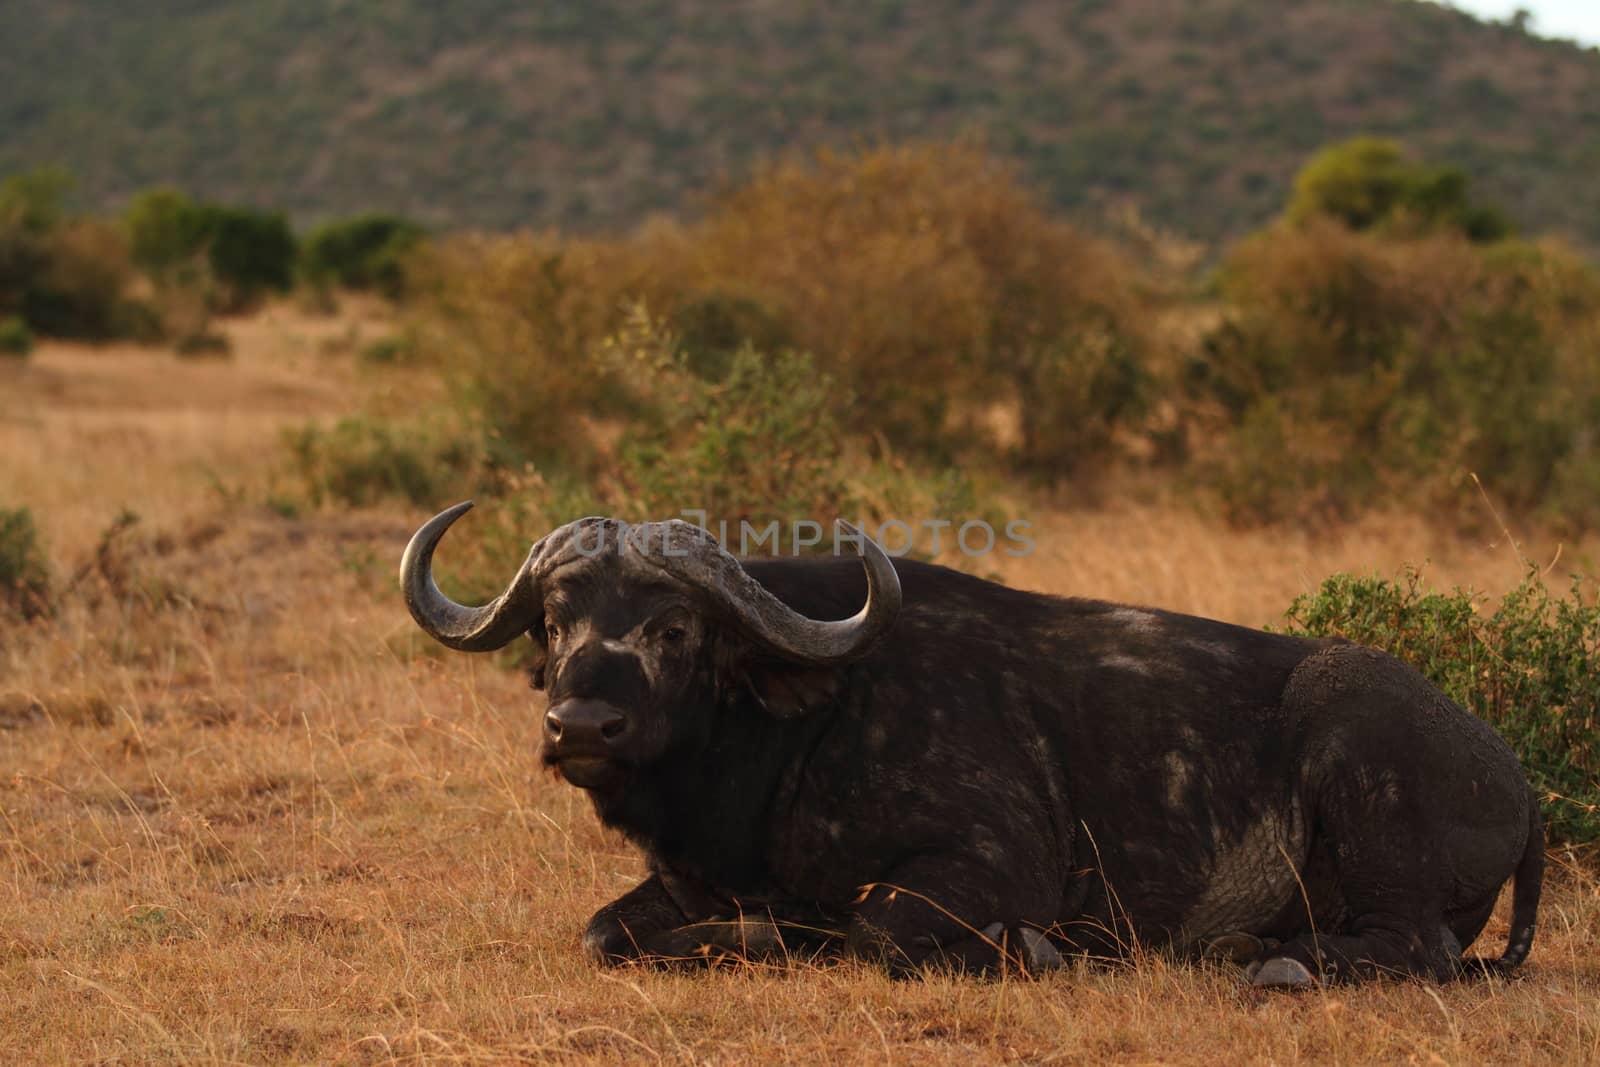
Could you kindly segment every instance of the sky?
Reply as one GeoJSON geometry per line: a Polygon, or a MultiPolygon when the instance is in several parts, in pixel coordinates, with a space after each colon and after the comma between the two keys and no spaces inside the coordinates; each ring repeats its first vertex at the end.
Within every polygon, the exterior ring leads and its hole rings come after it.
{"type": "Polygon", "coordinates": [[[1600,45],[1600,0],[1446,0],[1446,5],[1470,12],[1481,18],[1505,21],[1517,8],[1524,8],[1533,15],[1531,30],[1540,36],[1575,39],[1585,45],[1600,45]]]}

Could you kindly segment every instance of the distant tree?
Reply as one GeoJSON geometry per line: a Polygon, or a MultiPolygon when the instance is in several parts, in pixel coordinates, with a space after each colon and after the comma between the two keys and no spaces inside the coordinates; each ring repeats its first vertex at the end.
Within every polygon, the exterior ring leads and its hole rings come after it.
{"type": "Polygon", "coordinates": [[[43,255],[36,271],[24,279],[21,315],[39,334],[99,341],[126,334],[124,316],[129,288],[134,276],[123,235],[116,226],[94,217],[77,217],[60,222],[41,243],[43,255]]]}
{"type": "Polygon", "coordinates": [[[233,288],[236,302],[248,302],[267,290],[286,291],[291,287],[297,247],[293,233],[284,214],[233,206],[207,205],[210,221],[209,260],[217,279],[233,288]]]}
{"type": "Polygon", "coordinates": [[[411,221],[390,215],[372,213],[328,222],[314,229],[304,243],[301,258],[301,272],[306,281],[319,286],[341,286],[354,289],[374,289],[393,299],[400,296],[404,287],[404,258],[424,237],[423,229],[411,221]]]}
{"type": "Polygon", "coordinates": [[[21,232],[35,236],[43,235],[57,227],[66,218],[66,199],[75,183],[72,173],[60,166],[43,166],[8,177],[0,187],[0,232],[21,232]]]}
{"type": "Polygon", "coordinates": [[[205,249],[211,237],[212,215],[204,206],[178,189],[163,186],[144,190],[135,196],[124,213],[124,225],[128,233],[131,254],[136,264],[157,281],[166,280],[181,265],[194,262],[205,249]]]}
{"type": "Polygon", "coordinates": [[[1384,227],[1457,230],[1477,242],[1491,242],[1511,235],[1511,224],[1497,208],[1472,202],[1467,174],[1455,167],[1431,167],[1409,159],[1398,144],[1387,139],[1360,137],[1324,148],[1298,173],[1287,214],[1290,221],[1299,225],[1312,218],[1333,217],[1355,231],[1384,227]]]}
{"type": "Polygon", "coordinates": [[[0,319],[14,319],[31,334],[101,340],[123,333],[127,286],[132,274],[122,234],[100,220],[69,214],[67,198],[75,183],[70,172],[58,166],[44,166],[12,176],[0,184],[0,319]]]}
{"type": "Polygon", "coordinates": [[[29,294],[37,279],[47,268],[51,257],[47,237],[63,221],[65,197],[73,182],[70,174],[61,168],[44,167],[10,176],[0,186],[0,318],[24,313],[29,294]]]}
{"type": "Polygon", "coordinates": [[[134,262],[158,283],[172,282],[177,271],[202,262],[216,282],[227,288],[227,305],[242,306],[269,290],[285,291],[291,286],[298,245],[283,213],[199,201],[172,187],[157,187],[140,192],[130,203],[122,219],[134,262]]]}

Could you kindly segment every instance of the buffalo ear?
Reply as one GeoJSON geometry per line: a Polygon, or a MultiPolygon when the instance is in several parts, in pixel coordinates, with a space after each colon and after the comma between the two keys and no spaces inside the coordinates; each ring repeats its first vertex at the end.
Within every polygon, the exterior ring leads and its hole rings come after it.
{"type": "Polygon", "coordinates": [[[759,662],[747,665],[745,672],[746,685],[758,704],[769,714],[784,719],[819,711],[835,703],[843,687],[842,671],[837,668],[806,666],[780,662],[759,662]]]}

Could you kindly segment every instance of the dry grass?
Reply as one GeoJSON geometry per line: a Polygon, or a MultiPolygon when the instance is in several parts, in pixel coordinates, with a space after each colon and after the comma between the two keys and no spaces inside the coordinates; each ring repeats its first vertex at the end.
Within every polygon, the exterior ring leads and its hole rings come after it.
{"type": "Polygon", "coordinates": [[[1407,564],[1420,565],[1429,584],[1446,588],[1459,584],[1497,595],[1513,588],[1526,576],[1526,558],[1559,574],[1575,571],[1596,574],[1594,540],[1577,545],[1514,529],[1514,545],[1501,533],[1476,537],[1433,526],[1415,515],[1378,514],[1335,529],[1312,531],[1286,527],[1237,531],[1186,508],[1108,504],[1093,509],[1048,512],[1034,522],[1035,551],[1012,561],[995,554],[1000,574],[1011,585],[1060,593],[1134,602],[1257,626],[1279,623],[1293,596],[1314,591],[1327,575],[1340,571],[1397,576],[1407,564]]]}
{"type": "MultiPolygon", "coordinates": [[[[518,676],[481,659],[424,649],[392,589],[393,564],[416,516],[396,513],[279,519],[208,489],[260,473],[283,422],[353,406],[377,384],[325,352],[315,333],[335,328],[288,317],[234,325],[239,356],[231,365],[190,364],[147,353],[49,348],[0,385],[0,501],[35,506],[63,571],[72,571],[125,503],[146,514],[104,568],[88,570],[56,621],[0,632],[0,1063],[694,1061],[699,1062],[1592,1062],[1600,1058],[1600,880],[1557,857],[1533,959],[1519,981],[1448,988],[1388,984],[1305,996],[1256,995],[1231,975],[1148,958],[1129,968],[1075,968],[1038,982],[890,981],[864,968],[741,969],[694,977],[589,970],[575,944],[586,915],[640,876],[637,856],[598,826],[579,793],[535,772],[537,704],[518,676]]],[[[1005,571],[1018,584],[1131,599],[1260,623],[1340,566],[1393,571],[1404,560],[1432,557],[1434,579],[1503,588],[1521,574],[1512,552],[1457,540],[1406,519],[1375,520],[1322,539],[1281,531],[1243,536],[1182,512],[1147,507],[1051,514],[1035,528],[1040,551],[1005,571]]],[[[1506,928],[1504,908],[1486,934],[1485,951],[1498,951],[1506,928]]]]}

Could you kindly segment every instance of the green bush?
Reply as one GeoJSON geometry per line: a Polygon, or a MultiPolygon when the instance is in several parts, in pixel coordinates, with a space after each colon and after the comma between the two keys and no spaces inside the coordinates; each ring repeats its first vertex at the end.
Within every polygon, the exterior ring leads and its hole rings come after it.
{"type": "Polygon", "coordinates": [[[485,505],[477,514],[474,537],[453,548],[440,585],[463,602],[484,602],[501,591],[529,549],[529,536],[583,516],[620,511],[618,504],[601,502],[585,482],[558,470],[547,476],[505,454],[504,446],[450,420],[428,418],[399,420],[360,416],[341,420],[332,427],[308,425],[283,435],[289,456],[288,485],[281,484],[265,498],[268,508],[288,518],[300,513],[304,505],[362,507],[397,501],[427,513],[475,496],[485,505]]]}
{"type": "Polygon", "coordinates": [[[591,430],[597,420],[634,417],[628,394],[613,371],[589,357],[617,327],[626,313],[625,293],[634,274],[606,242],[563,242],[548,236],[465,234],[426,248],[417,263],[418,307],[414,331],[418,359],[445,369],[457,407],[486,432],[542,467],[589,473],[599,461],[591,430]]]}
{"type": "Polygon", "coordinates": [[[164,186],[147,189],[135,195],[125,210],[123,224],[128,234],[131,253],[135,263],[159,284],[170,280],[179,269],[194,264],[204,253],[210,239],[213,219],[207,207],[179,190],[164,186]]]}
{"type": "Polygon", "coordinates": [[[284,214],[233,206],[211,205],[210,212],[209,261],[217,280],[231,289],[231,307],[246,306],[268,291],[287,291],[292,284],[297,245],[284,214]]]}
{"type": "Polygon", "coordinates": [[[119,229],[95,218],[69,216],[65,199],[72,185],[70,174],[58,168],[43,168],[9,178],[0,188],[0,317],[17,316],[33,333],[90,340],[125,336],[132,322],[127,294],[134,277],[126,242],[119,229]]]}
{"type": "Polygon", "coordinates": [[[26,508],[14,509],[0,508],[0,613],[18,615],[25,620],[48,614],[51,610],[50,591],[50,572],[31,512],[26,508]]]}
{"type": "Polygon", "coordinates": [[[1341,574],[1328,578],[1316,593],[1297,598],[1287,613],[1290,633],[1339,636],[1386,651],[1412,664],[1460,704],[1492,724],[1517,752],[1542,802],[1550,839],[1580,842],[1600,840],[1600,606],[1584,603],[1576,578],[1568,598],[1552,594],[1535,571],[1490,611],[1486,601],[1458,588],[1449,593],[1424,593],[1418,573],[1409,569],[1403,582],[1341,574]]]}
{"type": "Polygon", "coordinates": [[[44,166],[8,177],[0,186],[0,229],[18,230],[35,235],[47,235],[64,222],[67,216],[66,201],[75,183],[70,172],[58,166],[44,166]]]}
{"type": "Polygon", "coordinates": [[[41,269],[30,279],[22,300],[22,317],[39,334],[95,341],[109,340],[121,336],[126,320],[127,292],[134,278],[123,235],[115,226],[97,219],[85,218],[61,224],[47,237],[41,269]]]}
{"type": "Polygon", "coordinates": [[[359,290],[374,290],[391,299],[398,299],[405,294],[405,259],[426,235],[421,227],[403,218],[380,214],[367,214],[323,224],[312,231],[305,240],[301,253],[301,275],[311,284],[324,287],[335,286],[359,290]]]}
{"type": "Polygon", "coordinates": [[[608,345],[601,359],[614,365],[655,408],[655,417],[638,420],[622,441],[619,466],[633,498],[629,511],[650,516],[671,516],[690,509],[703,509],[712,522],[782,522],[801,517],[825,522],[847,503],[840,474],[841,430],[831,413],[838,400],[834,385],[807,354],[786,351],[768,355],[746,345],[733,354],[726,376],[712,381],[696,375],[676,338],[652,325],[641,309],[626,331],[608,345]]]}
{"type": "Polygon", "coordinates": [[[358,507],[369,506],[390,498],[425,507],[436,507],[478,492],[498,492],[505,464],[481,437],[438,421],[416,420],[398,421],[358,416],[341,419],[331,429],[312,424],[285,433],[285,442],[291,457],[291,471],[300,491],[314,506],[329,502],[358,507]]]}
{"type": "Polygon", "coordinates": [[[133,261],[160,287],[198,288],[205,291],[214,311],[243,309],[269,291],[287,291],[292,282],[298,244],[283,213],[199,201],[171,187],[156,187],[136,195],[124,213],[123,224],[133,261]]]}
{"type": "Polygon", "coordinates": [[[29,293],[35,281],[47,268],[49,256],[46,240],[15,225],[9,225],[0,217],[0,316],[24,318],[29,293]]]}
{"type": "Polygon", "coordinates": [[[670,322],[691,370],[702,378],[719,378],[727,373],[737,352],[747,345],[763,351],[774,351],[791,346],[791,341],[786,328],[769,307],[750,297],[715,289],[686,296],[672,312],[670,322]]]}
{"type": "Polygon", "coordinates": [[[1019,390],[1020,436],[1018,459],[1027,469],[1062,474],[1109,454],[1115,432],[1142,412],[1148,401],[1149,375],[1136,343],[1131,343],[1128,332],[1110,323],[1097,324],[1087,315],[1074,330],[1039,347],[1016,354],[1011,371],[1025,387],[1019,390]]]}
{"type": "Polygon", "coordinates": [[[1454,167],[1430,167],[1406,158],[1398,143],[1378,138],[1360,137],[1322,149],[1298,174],[1286,216],[1295,224],[1319,217],[1335,218],[1353,230],[1388,227],[1454,230],[1477,242],[1497,241],[1511,235],[1510,223],[1499,209],[1471,201],[1466,173],[1454,167]]]}
{"type": "Polygon", "coordinates": [[[0,356],[23,357],[30,355],[34,346],[34,337],[26,322],[19,316],[11,315],[0,318],[0,356]]]}
{"type": "Polygon", "coordinates": [[[405,332],[378,337],[360,348],[359,357],[363,363],[382,365],[392,365],[414,362],[417,352],[416,339],[405,332]]]}
{"type": "Polygon", "coordinates": [[[1460,502],[1474,472],[1501,499],[1520,509],[1559,508],[1565,521],[1581,525],[1600,518],[1591,490],[1600,467],[1600,445],[1587,430],[1600,412],[1600,367],[1593,355],[1600,330],[1600,275],[1575,255],[1555,246],[1507,242],[1485,247],[1445,232],[1404,239],[1355,231],[1325,219],[1297,228],[1276,227],[1241,243],[1223,265],[1220,289],[1228,311],[1205,339],[1189,376],[1191,418],[1201,419],[1212,403],[1222,425],[1201,465],[1202,478],[1218,488],[1232,518],[1265,522],[1314,510],[1345,515],[1384,501],[1424,499],[1429,506],[1460,502]]]}

